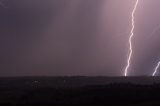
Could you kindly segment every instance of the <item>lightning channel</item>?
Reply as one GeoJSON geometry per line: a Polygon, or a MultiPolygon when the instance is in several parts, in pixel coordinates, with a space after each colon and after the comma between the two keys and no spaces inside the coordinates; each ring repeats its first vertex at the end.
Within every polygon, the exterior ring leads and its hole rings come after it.
{"type": "Polygon", "coordinates": [[[157,64],[157,66],[156,66],[152,75],[153,76],[155,76],[160,66],[160,60],[157,64]]]}
{"type": "Polygon", "coordinates": [[[132,23],[132,27],[130,32],[129,43],[129,55],[127,61],[127,66],[125,68],[124,76],[128,76],[128,70],[130,66],[132,56],[133,52],[132,45],[132,39],[134,36],[135,22],[134,18],[135,19],[134,15],[137,9],[137,8],[139,1],[140,0],[136,0],[132,13],[132,21],[131,19],[132,23]]]}
{"type": "MultiPolygon", "coordinates": [[[[160,61],[159,61],[154,69],[154,73],[153,71],[152,76],[155,76],[160,66],[160,61]]],[[[160,23],[152,32],[149,37],[152,37],[160,28],[160,23]]]]}

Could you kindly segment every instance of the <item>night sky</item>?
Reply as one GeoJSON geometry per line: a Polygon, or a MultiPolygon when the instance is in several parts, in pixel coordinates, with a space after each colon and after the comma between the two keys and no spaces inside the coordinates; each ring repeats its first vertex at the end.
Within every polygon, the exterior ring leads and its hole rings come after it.
{"type": "MultiPolygon", "coordinates": [[[[1,0],[4,5],[0,5],[0,76],[35,76],[33,75],[44,76],[78,75],[97,76],[122,76],[127,62],[128,46],[128,40],[131,27],[131,14],[135,1],[133,0],[1,0]]],[[[151,34],[157,26],[160,26],[160,0],[140,0],[135,16],[135,26],[133,42],[133,55],[129,71],[129,75],[151,75],[155,66],[160,59],[160,30],[156,30],[152,36],[151,34]]]]}

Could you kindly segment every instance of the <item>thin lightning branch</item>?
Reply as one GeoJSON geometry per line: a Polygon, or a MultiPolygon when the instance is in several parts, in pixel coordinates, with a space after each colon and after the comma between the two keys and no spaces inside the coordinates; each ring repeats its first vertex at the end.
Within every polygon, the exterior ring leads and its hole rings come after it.
{"type": "MultiPolygon", "coordinates": [[[[153,73],[152,72],[152,76],[155,76],[160,66],[160,61],[159,61],[156,66],[153,73]]],[[[160,23],[152,32],[149,37],[152,37],[156,31],[158,31],[160,28],[160,23]]]]}
{"type": "Polygon", "coordinates": [[[160,23],[158,26],[154,28],[154,29],[151,33],[149,37],[148,35],[148,39],[154,35],[159,29],[160,31],[160,23]]]}
{"type": "Polygon", "coordinates": [[[132,12],[132,28],[130,33],[129,42],[129,55],[127,61],[127,65],[125,69],[124,75],[127,76],[128,76],[128,70],[130,66],[130,63],[133,51],[132,48],[132,39],[134,35],[135,22],[134,19],[135,18],[134,15],[136,11],[139,1],[140,0],[136,0],[136,2],[134,6],[134,8],[132,12]]]}
{"type": "Polygon", "coordinates": [[[155,68],[153,73],[152,76],[155,76],[159,67],[160,67],[160,60],[155,68]]]}

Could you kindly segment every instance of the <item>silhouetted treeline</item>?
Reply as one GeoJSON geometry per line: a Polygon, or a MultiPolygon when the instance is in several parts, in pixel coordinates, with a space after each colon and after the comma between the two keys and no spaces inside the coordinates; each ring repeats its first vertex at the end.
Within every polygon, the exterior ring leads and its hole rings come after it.
{"type": "MultiPolygon", "coordinates": [[[[24,84],[24,81],[19,80],[18,85],[16,87],[16,82],[14,81],[5,82],[1,80],[0,81],[0,106],[159,106],[160,104],[160,83],[154,83],[150,85],[133,84],[129,82],[127,83],[113,83],[102,85],[103,84],[98,85],[94,85],[74,86],[74,87],[69,85],[65,86],[47,86],[47,84],[41,85],[42,84],[38,80],[34,80],[30,83],[24,84]],[[19,83],[20,81],[22,84],[19,83]]],[[[48,83],[52,83],[49,80],[48,83]]]]}

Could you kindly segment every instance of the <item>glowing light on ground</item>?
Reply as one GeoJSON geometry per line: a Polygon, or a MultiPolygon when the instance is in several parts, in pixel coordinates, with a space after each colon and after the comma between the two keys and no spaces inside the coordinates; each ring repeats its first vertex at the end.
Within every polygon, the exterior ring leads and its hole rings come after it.
{"type": "Polygon", "coordinates": [[[136,11],[139,1],[140,0],[136,0],[136,4],[135,2],[134,8],[132,12],[132,21],[131,19],[132,23],[132,26],[129,39],[129,55],[127,61],[127,66],[125,68],[124,76],[128,76],[128,71],[130,67],[131,60],[133,52],[132,45],[132,39],[134,35],[135,22],[134,19],[135,19],[134,15],[136,11]]]}

